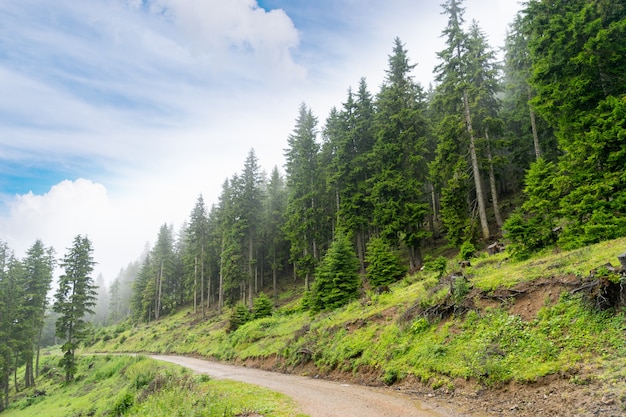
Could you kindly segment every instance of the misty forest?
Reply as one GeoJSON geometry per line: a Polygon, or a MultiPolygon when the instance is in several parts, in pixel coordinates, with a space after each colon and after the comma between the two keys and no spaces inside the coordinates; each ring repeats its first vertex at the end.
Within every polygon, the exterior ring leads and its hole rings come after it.
{"type": "Polygon", "coordinates": [[[42,242],[37,241],[21,260],[4,243],[0,249],[0,381],[7,406],[9,385],[18,368],[25,369],[24,385],[34,384],[40,345],[63,344],[65,376],[71,380],[75,348],[92,326],[159,320],[185,305],[201,318],[231,308],[241,320],[261,314],[286,291],[297,287],[312,314],[341,306],[368,291],[384,288],[439,256],[468,255],[501,241],[511,259],[524,259],[545,248],[571,249],[626,235],[626,4],[610,0],[528,1],[510,25],[503,51],[499,55],[476,21],[466,22],[462,0],[446,0],[441,9],[448,21],[441,33],[446,45],[439,53],[432,86],[422,86],[414,81],[407,45],[417,40],[392,40],[383,84],[374,92],[363,78],[347,89],[344,99],[322,120],[303,102],[284,148],[285,166],[264,170],[251,148],[237,171],[223,180],[219,201],[207,202],[199,195],[186,223],[178,229],[164,222],[141,257],[123,268],[112,282],[105,284],[103,277],[92,278],[93,250],[87,238],[78,236],[62,260],[42,242]],[[63,271],[57,288],[51,288],[56,266],[63,271]]]}

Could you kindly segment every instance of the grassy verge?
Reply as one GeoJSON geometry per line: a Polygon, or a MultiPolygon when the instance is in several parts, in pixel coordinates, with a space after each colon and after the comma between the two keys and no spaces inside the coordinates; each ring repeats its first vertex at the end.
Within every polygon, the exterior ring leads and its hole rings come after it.
{"type": "Polygon", "coordinates": [[[42,364],[42,376],[38,379],[36,388],[25,390],[13,398],[13,404],[1,414],[11,417],[32,416],[42,417],[123,416],[151,417],[160,416],[183,416],[230,417],[259,414],[264,416],[285,417],[300,416],[289,398],[262,388],[232,381],[215,381],[204,375],[195,375],[184,368],[159,362],[143,356],[124,356],[98,355],[80,357],[78,373],[74,382],[68,383],[63,382],[63,372],[57,368],[59,357],[47,355],[42,364]]]}

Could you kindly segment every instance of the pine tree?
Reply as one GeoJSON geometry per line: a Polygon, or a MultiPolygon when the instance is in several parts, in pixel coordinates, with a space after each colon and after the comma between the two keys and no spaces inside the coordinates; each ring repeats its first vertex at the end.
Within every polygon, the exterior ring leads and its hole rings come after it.
{"type": "Polygon", "coordinates": [[[310,109],[303,103],[300,107],[294,130],[288,137],[289,148],[285,150],[288,193],[285,232],[291,245],[291,260],[296,267],[296,271],[305,278],[305,289],[309,289],[309,282],[320,256],[320,244],[323,233],[321,228],[324,223],[322,217],[323,209],[321,205],[324,183],[319,165],[319,155],[320,147],[316,140],[317,134],[316,128],[317,122],[310,109]]]}
{"type": "MultiPolygon", "coordinates": [[[[477,25],[473,23],[471,33],[466,33],[462,26],[464,22],[464,9],[460,0],[449,0],[442,5],[444,14],[448,16],[448,23],[442,34],[446,41],[446,48],[437,54],[441,62],[435,69],[436,79],[438,83],[433,101],[436,111],[440,116],[438,154],[437,162],[447,164],[442,166],[436,163],[431,166],[431,172],[437,172],[439,176],[446,172],[453,174],[439,179],[438,185],[447,187],[451,177],[462,178],[464,174],[460,160],[469,154],[469,165],[473,179],[474,189],[480,222],[482,238],[488,239],[490,235],[480,168],[478,139],[480,120],[487,115],[494,99],[495,87],[495,70],[493,62],[493,54],[485,48],[484,38],[477,29],[477,25]],[[451,133],[460,134],[459,125],[464,127],[464,133],[456,138],[451,133]],[[461,171],[452,171],[452,167],[461,168],[461,171]]],[[[464,214],[456,213],[455,217],[462,218],[464,214]]]]}
{"type": "Polygon", "coordinates": [[[241,192],[238,201],[240,214],[239,218],[246,243],[246,253],[244,257],[246,260],[246,271],[248,287],[248,306],[252,309],[253,295],[258,291],[257,270],[257,261],[256,257],[258,241],[257,240],[258,228],[261,217],[262,208],[261,177],[260,168],[253,148],[249,152],[244,164],[244,168],[241,174],[241,192]]]}
{"type": "Polygon", "coordinates": [[[91,276],[95,263],[92,255],[93,251],[91,243],[87,237],[77,235],[74,240],[73,246],[69,248],[60,265],[66,271],[59,277],[59,286],[55,296],[54,311],[61,314],[56,323],[56,335],[66,341],[61,348],[64,354],[61,364],[64,368],[66,381],[72,381],[76,370],[75,351],[79,343],[86,335],[87,324],[85,320],[85,314],[93,314],[92,308],[95,304],[96,294],[96,288],[91,276]]]}
{"type": "Polygon", "coordinates": [[[176,292],[179,278],[175,275],[175,268],[176,256],[174,248],[173,228],[167,224],[163,224],[160,228],[155,246],[152,250],[151,256],[153,273],[151,289],[154,289],[153,301],[154,299],[154,318],[158,320],[162,312],[166,313],[172,310],[176,303],[176,292]]]}
{"type": "Polygon", "coordinates": [[[376,288],[390,284],[402,278],[407,271],[406,267],[402,262],[400,255],[397,250],[392,249],[382,238],[374,238],[369,241],[367,248],[366,260],[368,265],[366,275],[371,287],[376,288]]]}
{"type": "MultiPolygon", "coordinates": [[[[4,410],[9,404],[9,395],[10,377],[18,367],[19,353],[27,347],[32,348],[31,340],[25,332],[26,319],[24,305],[26,297],[23,285],[25,280],[25,268],[5,243],[0,242],[0,363],[0,388],[2,388],[2,399],[0,403],[0,410],[4,410]]],[[[19,390],[16,382],[15,389],[19,390]]]]}
{"type": "Polygon", "coordinates": [[[287,240],[284,231],[286,206],[287,202],[287,190],[284,181],[277,167],[274,167],[267,185],[265,204],[265,217],[263,222],[264,226],[263,232],[265,245],[267,246],[267,260],[271,269],[272,277],[273,295],[274,299],[278,298],[277,282],[278,276],[278,272],[284,268],[285,262],[288,258],[289,249],[287,240]]]}
{"type": "Polygon", "coordinates": [[[237,204],[238,194],[240,189],[239,178],[235,175],[229,180],[225,180],[222,187],[222,192],[220,196],[219,207],[216,214],[219,232],[220,250],[219,260],[220,262],[219,269],[220,273],[219,280],[218,308],[220,312],[225,304],[226,300],[233,301],[243,296],[241,289],[241,279],[244,275],[242,260],[244,234],[242,228],[242,223],[237,221],[239,214],[237,204]],[[238,285],[240,291],[237,293],[238,285]]]}
{"type": "Polygon", "coordinates": [[[385,81],[376,99],[375,134],[376,140],[369,158],[374,170],[368,183],[371,191],[370,198],[373,209],[373,223],[379,234],[391,244],[404,243],[408,249],[411,268],[415,267],[421,263],[420,242],[430,233],[422,227],[428,211],[428,202],[424,186],[427,174],[427,145],[428,127],[425,117],[425,98],[421,86],[414,82],[410,74],[414,66],[409,63],[407,52],[400,40],[395,38],[393,53],[389,58],[389,65],[385,81]]]}
{"type": "Polygon", "coordinates": [[[97,326],[104,326],[108,325],[108,318],[109,304],[110,299],[103,275],[99,274],[96,278],[95,284],[97,288],[96,304],[95,304],[93,317],[89,318],[91,323],[97,326]]]}
{"type": "Polygon", "coordinates": [[[358,297],[361,286],[361,280],[358,271],[359,263],[355,252],[351,242],[345,234],[339,232],[335,237],[323,259],[316,271],[316,279],[312,291],[312,303],[311,307],[313,312],[333,309],[342,306],[358,297]]]}
{"type": "Polygon", "coordinates": [[[374,106],[372,97],[367,88],[366,80],[361,78],[357,94],[348,89],[348,97],[341,110],[332,109],[323,131],[324,144],[323,142],[324,167],[327,171],[326,177],[329,190],[334,202],[336,224],[349,231],[355,236],[355,243],[361,266],[361,270],[364,271],[364,257],[365,247],[370,231],[370,221],[373,211],[369,197],[369,188],[367,182],[373,173],[369,160],[375,141],[373,125],[374,119],[374,106]]]}
{"type": "Polygon", "coordinates": [[[207,285],[205,278],[208,250],[207,252],[209,226],[208,217],[204,200],[201,194],[197,200],[193,210],[190,216],[190,220],[187,228],[188,250],[189,254],[186,258],[186,263],[188,264],[193,276],[193,299],[194,313],[197,312],[198,300],[200,304],[200,309],[204,317],[205,313],[205,305],[204,298],[206,293],[205,289],[207,285]]]}
{"type": "Polygon", "coordinates": [[[264,293],[260,293],[254,300],[253,304],[252,313],[252,318],[257,319],[271,316],[274,308],[274,306],[270,298],[264,293]]]}
{"type": "Polygon", "coordinates": [[[137,276],[132,285],[132,295],[130,302],[131,317],[137,321],[150,321],[153,317],[152,303],[154,291],[152,289],[147,290],[154,275],[151,257],[149,251],[146,251],[141,262],[137,276]]]}
{"type": "Polygon", "coordinates": [[[55,265],[54,252],[53,248],[45,248],[44,244],[38,239],[28,250],[24,261],[25,273],[26,275],[25,288],[27,295],[25,302],[26,315],[28,322],[27,327],[30,334],[31,342],[30,347],[24,352],[25,368],[25,383],[26,387],[34,385],[35,381],[35,377],[39,375],[39,361],[41,334],[43,328],[45,312],[48,305],[47,295],[50,290],[53,276],[53,270],[55,265]],[[36,358],[34,366],[33,363],[34,356],[36,358]]]}
{"type": "Polygon", "coordinates": [[[116,324],[130,316],[134,309],[131,305],[135,297],[135,293],[134,289],[135,283],[138,279],[141,268],[141,261],[137,260],[129,263],[126,267],[121,269],[117,276],[111,285],[109,292],[110,297],[109,304],[109,323],[116,324]]]}
{"type": "MultiPolygon", "coordinates": [[[[536,94],[530,84],[530,78],[533,70],[529,46],[528,24],[520,11],[515,19],[506,38],[505,47],[504,77],[505,91],[502,109],[502,116],[505,121],[506,136],[511,137],[512,163],[521,171],[529,168],[531,162],[542,157],[554,161],[558,155],[557,144],[551,129],[542,118],[537,115],[530,102],[536,94]]],[[[515,177],[522,176],[515,172],[515,177]]]]}

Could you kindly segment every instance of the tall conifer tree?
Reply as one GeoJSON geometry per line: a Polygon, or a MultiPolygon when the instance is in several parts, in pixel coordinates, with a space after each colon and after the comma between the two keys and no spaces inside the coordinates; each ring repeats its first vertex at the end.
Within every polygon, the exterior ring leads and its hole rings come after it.
{"type": "MultiPolygon", "coordinates": [[[[441,187],[448,188],[456,186],[470,172],[473,179],[473,188],[480,225],[482,238],[488,239],[491,235],[487,216],[486,201],[481,173],[479,138],[485,134],[481,126],[487,117],[492,117],[497,111],[495,96],[497,89],[497,70],[494,57],[476,23],[473,23],[469,31],[464,31],[464,9],[461,0],[448,0],[442,5],[444,14],[448,16],[448,23],[442,34],[446,42],[446,48],[437,54],[441,62],[435,69],[436,80],[438,84],[433,98],[436,111],[439,115],[437,158],[431,168],[433,176],[441,187]],[[468,155],[469,169],[465,168],[463,159],[468,155]]],[[[443,222],[447,224],[448,232],[459,236],[462,232],[450,230],[456,219],[462,219],[467,216],[461,213],[447,212],[453,218],[445,218],[446,210],[442,207],[443,222]]],[[[464,240],[471,239],[472,235],[464,231],[464,240]]],[[[459,208],[462,204],[459,195],[455,204],[459,208]]],[[[446,193],[452,198],[452,193],[446,193]]]]}
{"type": "Polygon", "coordinates": [[[400,39],[396,38],[392,54],[389,58],[389,67],[386,71],[386,78],[376,99],[375,140],[370,158],[374,171],[369,181],[373,211],[373,222],[381,236],[393,245],[403,242],[408,250],[411,267],[417,267],[421,262],[420,243],[429,233],[422,226],[429,209],[424,189],[427,170],[426,159],[427,151],[426,146],[428,131],[425,115],[425,96],[420,85],[415,82],[410,74],[415,65],[410,64],[407,53],[400,39]]]}
{"type": "Polygon", "coordinates": [[[27,325],[31,340],[31,343],[24,354],[25,366],[25,385],[28,386],[34,385],[36,376],[38,376],[38,369],[41,334],[43,328],[45,311],[48,305],[47,295],[50,289],[53,276],[53,271],[55,263],[53,248],[45,248],[44,244],[38,239],[28,250],[24,261],[25,273],[25,288],[27,295],[25,302],[26,317],[29,323],[27,325]],[[34,356],[36,360],[34,365],[33,363],[34,356]]]}
{"type": "Polygon", "coordinates": [[[323,193],[324,182],[319,165],[319,155],[320,147],[317,141],[317,120],[313,115],[310,109],[303,103],[300,107],[294,130],[288,137],[289,148],[285,150],[288,197],[285,232],[291,244],[291,259],[297,270],[305,279],[305,288],[308,289],[310,280],[320,256],[320,244],[322,233],[321,227],[323,223],[321,202],[323,193]]]}
{"type": "Polygon", "coordinates": [[[94,265],[92,244],[87,237],[77,235],[74,240],[73,245],[66,253],[61,263],[64,272],[59,279],[59,286],[55,295],[54,312],[61,314],[56,323],[56,335],[65,341],[61,348],[64,353],[61,363],[65,370],[65,378],[67,382],[73,380],[76,369],[75,351],[80,341],[85,337],[86,326],[85,315],[94,313],[92,309],[95,305],[96,295],[96,289],[92,275],[94,265]]]}

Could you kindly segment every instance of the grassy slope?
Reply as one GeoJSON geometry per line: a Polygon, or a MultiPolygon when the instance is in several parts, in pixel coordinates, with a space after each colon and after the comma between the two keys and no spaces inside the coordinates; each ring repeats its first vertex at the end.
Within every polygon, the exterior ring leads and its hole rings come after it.
{"type": "Polygon", "coordinates": [[[73,417],[90,416],[144,416],[148,417],[180,415],[191,416],[213,416],[217,417],[246,415],[253,412],[267,416],[281,417],[298,416],[290,399],[284,396],[258,387],[231,381],[215,381],[203,376],[193,375],[186,369],[143,357],[101,355],[101,356],[81,356],[75,382],[68,384],[63,383],[63,372],[57,368],[59,356],[45,356],[42,365],[42,377],[38,380],[36,389],[25,390],[13,398],[10,408],[3,412],[2,416],[15,417],[27,416],[48,417],[69,416],[73,417]]]}
{"type": "MultiPolygon", "coordinates": [[[[227,361],[246,361],[279,370],[325,374],[338,373],[369,383],[390,383],[406,378],[417,379],[433,388],[453,389],[459,381],[469,381],[480,386],[497,386],[514,381],[522,383],[536,381],[548,375],[558,374],[576,384],[593,380],[615,385],[626,379],[625,313],[594,311],[566,288],[554,288],[559,293],[529,291],[523,302],[539,304],[528,318],[515,313],[515,298],[501,298],[502,303],[484,302],[500,290],[544,280],[587,278],[590,270],[608,262],[617,263],[617,255],[626,251],[626,239],[620,239],[569,252],[547,253],[524,262],[512,262],[503,254],[492,256],[483,255],[472,261],[472,267],[464,271],[469,280],[464,297],[455,297],[451,284],[442,284],[433,272],[420,272],[394,285],[390,294],[369,294],[341,309],[312,316],[299,308],[298,301],[280,307],[273,316],[248,323],[232,333],[225,332],[226,317],[212,316],[206,319],[185,310],[154,323],[133,326],[126,324],[100,331],[91,350],[192,354],[227,361]],[[445,302],[466,314],[454,314],[442,320],[425,320],[424,312],[445,302]]],[[[453,259],[448,265],[448,273],[458,269],[453,259]]]]}

